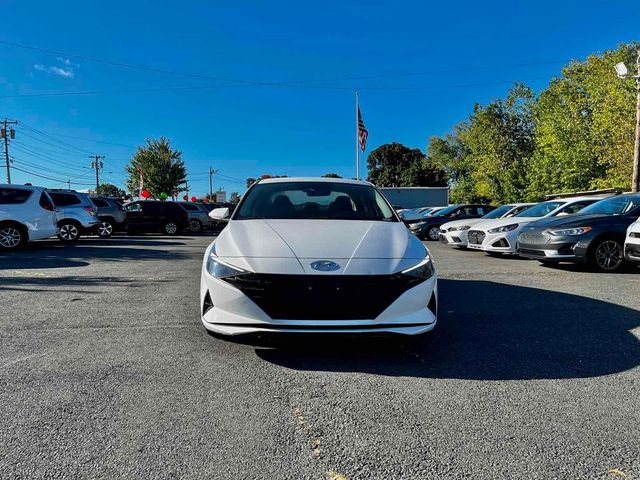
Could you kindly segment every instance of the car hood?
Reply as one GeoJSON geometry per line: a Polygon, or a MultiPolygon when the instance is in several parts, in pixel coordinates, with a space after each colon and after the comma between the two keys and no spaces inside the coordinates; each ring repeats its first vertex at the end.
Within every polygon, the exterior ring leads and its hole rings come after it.
{"type": "Polygon", "coordinates": [[[452,227],[465,226],[472,226],[482,221],[482,219],[480,218],[469,218],[471,219],[467,219],[452,221],[446,223],[441,226],[442,229],[447,229],[452,227]]]}
{"type": "Polygon", "coordinates": [[[544,218],[530,225],[529,229],[544,230],[550,228],[556,228],[560,227],[567,228],[571,228],[585,226],[593,226],[603,224],[608,224],[620,222],[624,222],[626,217],[624,216],[602,215],[586,215],[575,214],[565,216],[544,218]]]}
{"type": "Polygon", "coordinates": [[[489,220],[483,220],[473,227],[477,229],[487,230],[500,227],[514,224],[518,224],[520,226],[528,224],[535,221],[540,219],[537,217],[510,217],[506,218],[502,218],[489,220]]]}
{"type": "Polygon", "coordinates": [[[425,257],[426,250],[422,243],[409,232],[402,222],[323,220],[270,220],[253,220],[231,221],[214,242],[216,255],[234,266],[254,272],[292,274],[299,273],[320,274],[390,274],[417,264],[425,257]],[[337,264],[337,268],[330,271],[320,271],[310,267],[313,262],[326,260],[337,264]]]}

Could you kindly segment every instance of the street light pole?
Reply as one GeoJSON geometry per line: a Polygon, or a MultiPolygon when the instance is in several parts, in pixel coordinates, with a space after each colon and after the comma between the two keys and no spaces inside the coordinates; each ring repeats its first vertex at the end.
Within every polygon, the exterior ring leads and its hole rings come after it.
{"type": "Polygon", "coordinates": [[[636,192],[640,191],[640,50],[638,48],[636,62],[636,75],[630,75],[624,62],[621,62],[615,65],[615,69],[619,78],[624,79],[631,77],[636,80],[636,120],[634,142],[633,169],[631,191],[636,192]]]}
{"type": "Polygon", "coordinates": [[[640,50],[639,48],[636,63],[637,68],[636,83],[636,124],[635,128],[634,151],[632,186],[632,192],[636,192],[640,191],[640,116],[640,50]]]}

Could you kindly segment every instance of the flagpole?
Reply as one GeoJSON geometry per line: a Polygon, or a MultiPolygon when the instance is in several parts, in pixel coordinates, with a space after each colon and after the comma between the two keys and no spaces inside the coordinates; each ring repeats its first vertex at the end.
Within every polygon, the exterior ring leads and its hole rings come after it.
{"type": "Polygon", "coordinates": [[[355,123],[355,130],[356,136],[355,134],[356,154],[356,180],[360,180],[360,151],[358,135],[359,133],[359,120],[358,116],[359,110],[359,93],[360,92],[356,91],[356,100],[355,123]]]}

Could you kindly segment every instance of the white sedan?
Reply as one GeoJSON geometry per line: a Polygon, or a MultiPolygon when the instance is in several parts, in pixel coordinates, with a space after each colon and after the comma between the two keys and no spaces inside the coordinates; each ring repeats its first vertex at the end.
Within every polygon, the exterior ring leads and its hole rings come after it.
{"type": "Polygon", "coordinates": [[[590,197],[576,197],[564,198],[543,202],[527,209],[512,217],[486,221],[473,227],[467,232],[468,248],[480,250],[493,254],[516,254],[517,248],[517,238],[522,227],[543,218],[576,213],[583,208],[602,199],[602,197],[588,196],[590,197]]]}
{"type": "Polygon", "coordinates": [[[640,263],[640,219],[634,223],[630,225],[627,231],[627,235],[625,241],[625,245],[624,250],[626,259],[631,262],[640,263]]]}
{"type": "MultiPolygon", "coordinates": [[[[280,178],[260,180],[249,189],[228,221],[228,225],[206,250],[201,273],[200,301],[201,321],[209,332],[230,335],[266,332],[383,332],[409,334],[419,334],[435,328],[437,309],[437,283],[435,269],[427,248],[410,233],[383,195],[370,183],[343,179],[313,178],[280,178]]],[[[229,209],[215,209],[210,214],[213,219],[228,218],[229,209]]]]}
{"type": "Polygon", "coordinates": [[[536,204],[530,203],[515,203],[513,204],[503,205],[496,208],[482,217],[478,218],[452,221],[441,226],[440,233],[440,241],[453,247],[465,248],[468,242],[467,237],[468,230],[472,227],[486,220],[501,218],[506,218],[514,216],[520,212],[529,208],[536,204]]]}

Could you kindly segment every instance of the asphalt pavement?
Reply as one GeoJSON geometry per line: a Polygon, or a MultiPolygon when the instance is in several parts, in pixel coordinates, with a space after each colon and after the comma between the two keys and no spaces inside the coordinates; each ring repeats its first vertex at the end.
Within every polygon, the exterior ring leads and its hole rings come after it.
{"type": "Polygon", "coordinates": [[[272,339],[225,340],[208,335],[200,324],[198,297],[199,273],[204,250],[213,237],[119,237],[107,240],[85,239],[70,247],[53,240],[33,244],[22,251],[0,254],[0,478],[271,479],[543,479],[640,478],[640,269],[618,274],[597,274],[578,267],[548,268],[529,260],[491,258],[479,252],[456,251],[437,243],[429,243],[440,275],[440,307],[438,328],[423,339],[307,337],[272,339]]]}

